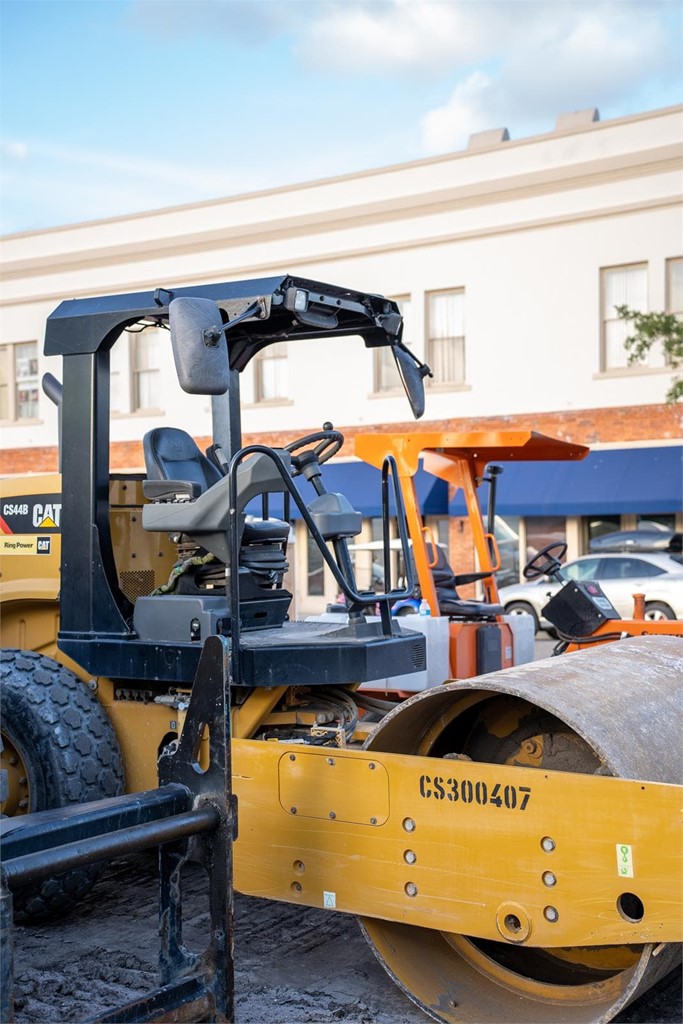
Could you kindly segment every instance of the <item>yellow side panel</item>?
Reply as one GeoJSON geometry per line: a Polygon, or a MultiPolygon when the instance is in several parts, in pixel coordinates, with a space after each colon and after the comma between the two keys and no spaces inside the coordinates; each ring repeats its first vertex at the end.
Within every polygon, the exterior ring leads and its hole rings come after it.
{"type": "Polygon", "coordinates": [[[121,750],[125,773],[126,792],[137,792],[155,788],[159,785],[157,767],[159,747],[164,737],[177,735],[179,731],[178,714],[175,710],[158,704],[133,701],[115,701],[110,704],[103,702],[107,714],[112,724],[121,750]]]}
{"type": "Polygon", "coordinates": [[[239,739],[233,743],[234,786],[239,806],[239,838],[235,849],[236,888],[250,894],[488,938],[548,947],[676,940],[683,936],[680,884],[683,862],[680,826],[681,790],[674,786],[522,768],[346,750],[301,752],[301,747],[239,739]]]}
{"type": "MultiPolygon", "coordinates": [[[[58,595],[61,542],[61,477],[55,474],[17,478],[7,478],[0,481],[0,600],[4,604],[16,600],[56,600],[58,595]]],[[[5,639],[3,629],[3,646],[9,646],[9,641],[5,639]]]]}

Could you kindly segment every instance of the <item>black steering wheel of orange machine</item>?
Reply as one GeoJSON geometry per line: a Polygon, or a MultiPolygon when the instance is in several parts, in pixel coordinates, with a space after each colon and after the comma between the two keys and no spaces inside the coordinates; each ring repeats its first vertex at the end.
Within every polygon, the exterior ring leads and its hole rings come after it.
{"type": "Polygon", "coordinates": [[[334,456],[341,448],[344,442],[344,437],[338,430],[328,429],[311,433],[295,440],[284,446],[285,450],[292,456],[293,477],[302,472],[301,460],[304,455],[314,456],[318,464],[322,464],[334,456]],[[299,456],[295,455],[296,452],[302,452],[299,456]]]}
{"type": "Polygon", "coordinates": [[[523,571],[523,575],[525,579],[530,580],[536,579],[558,569],[567,551],[567,542],[551,542],[535,554],[526,564],[523,571]]]}

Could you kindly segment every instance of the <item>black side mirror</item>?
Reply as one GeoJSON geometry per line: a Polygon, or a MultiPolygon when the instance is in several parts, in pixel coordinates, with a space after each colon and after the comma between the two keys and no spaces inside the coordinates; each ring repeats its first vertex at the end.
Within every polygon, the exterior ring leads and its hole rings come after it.
{"type": "Polygon", "coordinates": [[[220,395],[227,391],[230,379],[226,338],[219,308],[215,302],[209,299],[186,297],[179,297],[170,302],[169,309],[171,340],[178,379],[182,389],[189,394],[220,395]]]}
{"type": "Polygon", "coordinates": [[[400,344],[394,344],[392,348],[397,368],[409,401],[414,416],[417,420],[423,415],[425,406],[424,376],[431,376],[431,372],[427,366],[421,362],[400,344]]]}

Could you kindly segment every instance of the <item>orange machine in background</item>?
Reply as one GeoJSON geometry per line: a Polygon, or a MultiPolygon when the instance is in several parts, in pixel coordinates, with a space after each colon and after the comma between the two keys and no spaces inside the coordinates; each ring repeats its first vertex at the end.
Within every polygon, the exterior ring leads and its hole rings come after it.
{"type": "Polygon", "coordinates": [[[435,432],[360,434],[355,437],[355,452],[363,460],[380,469],[387,454],[393,455],[402,487],[412,547],[422,598],[427,601],[432,616],[449,616],[449,663],[452,678],[465,678],[517,664],[512,626],[505,620],[499,600],[495,574],[500,567],[500,558],[493,530],[495,511],[495,481],[491,486],[486,524],[476,490],[486,478],[486,467],[493,463],[583,459],[590,450],[585,446],[572,444],[531,431],[495,431],[458,433],[439,431],[435,432]],[[454,493],[462,489],[473,540],[477,572],[453,575],[451,587],[442,588],[434,580],[434,547],[429,530],[423,524],[414,483],[421,459],[423,469],[448,482],[454,493]],[[484,601],[461,600],[455,588],[481,580],[484,601]]]}

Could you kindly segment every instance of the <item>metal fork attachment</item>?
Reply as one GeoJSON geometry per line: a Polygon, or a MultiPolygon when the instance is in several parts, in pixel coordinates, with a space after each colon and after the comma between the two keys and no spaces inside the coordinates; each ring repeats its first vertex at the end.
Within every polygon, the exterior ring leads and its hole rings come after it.
{"type": "Polygon", "coordinates": [[[159,789],[6,819],[0,822],[1,855],[0,876],[0,1020],[9,1024],[14,1020],[13,975],[13,889],[100,860],[131,854],[155,846],[159,846],[160,987],[138,999],[95,1019],[92,1024],[120,1024],[163,1020],[233,1022],[234,1013],[232,844],[236,836],[236,801],[231,792],[229,694],[229,641],[220,635],[208,638],[202,651],[182,734],[174,749],[163,754],[159,761],[159,789]],[[200,862],[207,872],[209,888],[210,940],[203,953],[190,952],[183,943],[180,872],[188,861],[200,862]],[[209,767],[200,766],[200,748],[206,748],[208,734],[209,767]]]}

